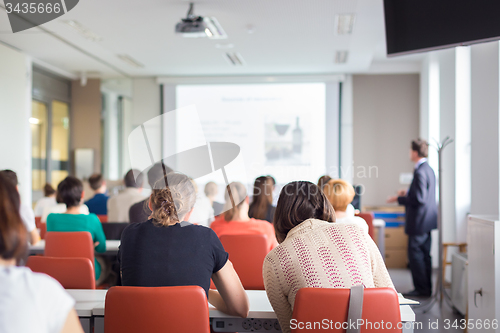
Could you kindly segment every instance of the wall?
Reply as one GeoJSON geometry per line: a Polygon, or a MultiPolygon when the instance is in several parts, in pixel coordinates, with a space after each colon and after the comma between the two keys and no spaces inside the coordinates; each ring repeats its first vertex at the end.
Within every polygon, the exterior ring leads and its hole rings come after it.
{"type": "Polygon", "coordinates": [[[0,169],[11,169],[17,173],[20,184],[19,186],[23,202],[31,203],[31,135],[29,119],[31,116],[31,83],[32,79],[31,64],[31,60],[23,54],[6,46],[0,44],[0,156],[0,169]]]}
{"type": "Polygon", "coordinates": [[[101,83],[100,79],[88,79],[87,83],[84,87],[80,84],[80,80],[76,80],[72,81],[72,86],[71,125],[71,153],[73,154],[75,149],[82,148],[89,148],[94,149],[94,172],[101,173],[101,118],[102,100],[100,88],[101,83]]]}
{"type": "Polygon", "coordinates": [[[408,186],[399,184],[399,173],[413,173],[413,165],[409,158],[410,142],[419,136],[419,74],[399,74],[397,75],[353,75],[353,163],[351,167],[354,184],[363,185],[365,189],[362,199],[362,206],[381,205],[386,205],[387,196],[395,195],[397,190],[408,186]]]}

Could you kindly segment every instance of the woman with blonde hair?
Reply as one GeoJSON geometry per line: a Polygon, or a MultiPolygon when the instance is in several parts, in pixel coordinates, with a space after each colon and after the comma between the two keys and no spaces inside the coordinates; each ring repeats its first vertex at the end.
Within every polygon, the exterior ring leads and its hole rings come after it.
{"type": "Polygon", "coordinates": [[[262,176],[257,178],[254,183],[253,194],[252,202],[249,207],[249,217],[262,220],[265,220],[271,223],[274,217],[275,208],[272,204],[273,200],[273,190],[274,184],[271,177],[267,176],[262,176]]]}
{"type": "Polygon", "coordinates": [[[188,177],[179,173],[170,173],[155,183],[149,202],[149,206],[152,212],[150,219],[144,222],[131,224],[124,229],[118,256],[122,279],[122,286],[173,286],[198,285],[205,290],[209,302],[219,310],[230,315],[244,317],[248,315],[249,305],[247,296],[225,250],[214,232],[209,228],[187,222],[192,212],[196,199],[196,193],[192,183],[188,177]],[[211,278],[218,290],[209,290],[211,278]]]}
{"type": "Polygon", "coordinates": [[[351,215],[347,211],[349,205],[352,201],[355,195],[355,192],[353,186],[347,182],[341,179],[333,179],[324,184],[323,191],[335,210],[337,219],[337,223],[341,223],[354,224],[359,226],[368,233],[369,228],[365,220],[360,217],[351,215]]]}
{"type": "Polygon", "coordinates": [[[234,182],[228,185],[225,192],[225,203],[223,212],[210,226],[219,237],[225,234],[263,234],[267,237],[270,250],[277,245],[274,228],[269,222],[252,218],[249,217],[249,200],[245,186],[238,182],[234,182]]]}

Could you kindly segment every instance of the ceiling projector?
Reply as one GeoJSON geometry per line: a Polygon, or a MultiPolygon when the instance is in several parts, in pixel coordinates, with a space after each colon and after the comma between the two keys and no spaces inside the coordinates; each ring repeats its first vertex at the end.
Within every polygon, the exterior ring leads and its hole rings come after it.
{"type": "Polygon", "coordinates": [[[193,14],[194,10],[194,4],[190,2],[190,6],[187,15],[187,17],[182,19],[181,22],[177,23],[175,29],[175,33],[181,34],[185,37],[193,38],[206,37],[213,39],[223,39],[227,38],[227,35],[220,25],[216,18],[212,17],[208,17],[196,16],[193,14]]]}

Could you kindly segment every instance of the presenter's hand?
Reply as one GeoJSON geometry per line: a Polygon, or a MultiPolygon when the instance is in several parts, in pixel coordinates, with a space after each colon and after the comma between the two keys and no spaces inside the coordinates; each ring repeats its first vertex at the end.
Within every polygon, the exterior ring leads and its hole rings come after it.
{"type": "Polygon", "coordinates": [[[403,189],[398,191],[398,196],[406,196],[407,194],[407,190],[403,189]]]}
{"type": "Polygon", "coordinates": [[[393,203],[398,201],[398,196],[391,196],[387,198],[387,203],[393,203]]]}

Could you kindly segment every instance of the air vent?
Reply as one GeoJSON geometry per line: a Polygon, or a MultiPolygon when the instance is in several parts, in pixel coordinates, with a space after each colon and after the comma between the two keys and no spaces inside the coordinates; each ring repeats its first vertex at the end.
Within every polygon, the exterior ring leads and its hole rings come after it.
{"type": "Polygon", "coordinates": [[[348,35],[352,34],[355,18],[355,14],[349,13],[345,14],[339,14],[335,16],[335,23],[336,29],[335,33],[338,35],[348,35]]]}
{"type": "Polygon", "coordinates": [[[211,39],[225,39],[228,37],[226,33],[218,21],[215,17],[205,17],[203,20],[206,25],[205,34],[211,39]]]}
{"type": "Polygon", "coordinates": [[[348,51],[336,51],[335,56],[335,60],[333,61],[337,64],[345,64],[347,61],[348,55],[348,51]]]}
{"type": "Polygon", "coordinates": [[[122,55],[117,55],[121,60],[125,62],[131,66],[138,68],[142,68],[145,66],[128,55],[124,54],[120,54],[122,55]]]}
{"type": "Polygon", "coordinates": [[[245,62],[240,54],[236,52],[227,52],[223,54],[223,56],[228,62],[230,64],[234,66],[241,66],[245,65],[245,62]]]}
{"type": "Polygon", "coordinates": [[[85,38],[94,42],[103,40],[102,39],[102,37],[93,32],[86,28],[78,22],[74,20],[67,20],[62,22],[68,25],[74,29],[81,35],[85,38]]]}

